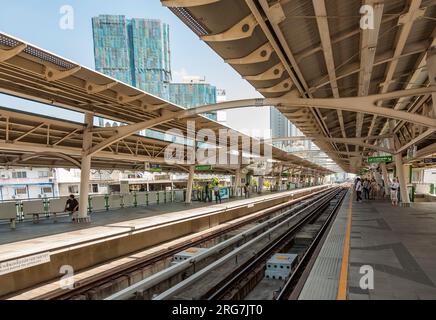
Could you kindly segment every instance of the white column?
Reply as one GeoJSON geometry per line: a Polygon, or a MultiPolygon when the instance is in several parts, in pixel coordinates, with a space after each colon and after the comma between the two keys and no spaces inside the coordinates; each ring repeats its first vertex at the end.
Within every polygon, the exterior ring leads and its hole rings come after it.
{"type": "Polygon", "coordinates": [[[241,182],[241,169],[237,168],[235,172],[235,183],[233,187],[234,189],[234,196],[239,196],[238,191],[239,193],[239,189],[241,182]]]}
{"type": "Polygon", "coordinates": [[[283,170],[283,166],[281,164],[279,167],[278,177],[277,175],[276,179],[276,183],[278,190],[276,191],[280,191],[281,189],[281,175],[283,170]]]}
{"type": "Polygon", "coordinates": [[[405,170],[404,165],[403,167],[402,154],[400,153],[395,155],[395,158],[397,175],[400,185],[401,198],[401,202],[402,206],[406,206],[404,207],[410,206],[410,201],[407,186],[406,178],[404,170],[405,170]]]}
{"type": "Polygon", "coordinates": [[[185,202],[186,204],[190,204],[191,203],[192,195],[193,185],[195,170],[195,165],[191,165],[189,168],[189,172],[187,185],[187,189],[185,202]]]}
{"type": "Polygon", "coordinates": [[[382,163],[380,164],[382,171],[383,178],[384,182],[385,194],[387,197],[390,193],[389,182],[389,178],[387,170],[386,163],[382,163]]]}
{"type": "MultiPolygon", "coordinates": [[[[427,67],[429,76],[429,80],[431,85],[436,85],[436,46],[434,46],[430,48],[430,49],[427,53],[427,67]]],[[[436,92],[432,92],[433,113],[432,117],[436,118],[436,92]]]]}
{"type": "Polygon", "coordinates": [[[288,170],[288,174],[287,181],[288,185],[290,183],[293,183],[293,176],[295,169],[291,169],[293,170],[288,170]]]}
{"type": "Polygon", "coordinates": [[[83,148],[81,164],[80,194],[79,203],[79,212],[78,219],[85,218],[88,216],[88,205],[89,189],[89,185],[91,165],[91,156],[85,155],[85,152],[92,147],[92,132],[91,132],[93,125],[93,113],[87,112],[85,115],[85,128],[83,134],[83,143],[82,148],[83,148]]]}

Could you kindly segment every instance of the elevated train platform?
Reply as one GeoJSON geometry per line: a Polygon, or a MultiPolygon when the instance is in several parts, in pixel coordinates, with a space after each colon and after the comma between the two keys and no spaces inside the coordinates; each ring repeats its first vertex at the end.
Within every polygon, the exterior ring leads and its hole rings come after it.
{"type": "Polygon", "coordinates": [[[357,300],[373,300],[378,299],[387,300],[408,299],[417,300],[436,299],[436,257],[434,253],[436,249],[436,214],[433,203],[415,203],[410,207],[393,207],[389,201],[375,200],[359,203],[355,202],[355,195],[349,192],[315,262],[307,280],[299,296],[301,300],[321,299],[326,300],[338,299],[357,300]]]}
{"type": "Polygon", "coordinates": [[[92,222],[88,224],[74,224],[68,221],[69,217],[60,218],[58,223],[48,220],[36,225],[27,222],[20,224],[15,231],[11,231],[8,225],[0,225],[0,297],[59,277],[60,268],[65,265],[71,266],[75,272],[149,248],[154,248],[164,243],[204,231],[206,232],[227,222],[298,199],[328,188],[327,185],[307,188],[252,196],[248,199],[239,198],[221,204],[203,203],[194,203],[190,205],[182,203],[173,203],[115,210],[93,214],[92,222]],[[12,269],[7,270],[9,264],[12,269]]]}

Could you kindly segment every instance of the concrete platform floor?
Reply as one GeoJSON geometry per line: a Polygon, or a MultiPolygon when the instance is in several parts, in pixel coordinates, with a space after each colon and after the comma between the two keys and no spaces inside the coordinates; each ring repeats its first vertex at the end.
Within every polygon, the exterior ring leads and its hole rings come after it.
{"type": "Polygon", "coordinates": [[[436,203],[413,203],[411,208],[394,207],[387,201],[365,201],[361,203],[355,202],[355,195],[349,194],[346,198],[306,283],[299,299],[336,299],[339,289],[339,281],[344,268],[342,264],[344,252],[348,251],[349,255],[346,283],[346,298],[350,300],[365,299],[375,300],[379,299],[386,300],[408,299],[412,300],[425,299],[436,299],[436,203]],[[350,201],[352,210],[352,220],[349,237],[349,250],[344,249],[350,201]],[[364,276],[369,274],[368,267],[373,269],[374,275],[373,289],[359,285],[369,283],[364,276]]]}
{"type": "Polygon", "coordinates": [[[393,207],[389,202],[375,201],[368,201],[363,203],[353,203],[348,285],[348,299],[436,299],[436,203],[413,203],[411,208],[393,207]],[[362,289],[359,284],[363,275],[359,273],[363,265],[370,265],[374,270],[374,289],[362,289]]]}

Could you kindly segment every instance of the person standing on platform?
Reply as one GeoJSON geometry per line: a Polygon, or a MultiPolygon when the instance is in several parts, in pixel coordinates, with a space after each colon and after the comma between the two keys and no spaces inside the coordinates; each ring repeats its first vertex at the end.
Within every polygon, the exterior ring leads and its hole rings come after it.
{"type": "Polygon", "coordinates": [[[358,202],[362,202],[362,198],[361,196],[362,190],[363,186],[362,188],[362,183],[360,179],[361,178],[357,178],[357,180],[355,184],[356,197],[356,201],[358,202]]]}
{"type": "Polygon", "coordinates": [[[249,183],[247,182],[244,186],[244,190],[245,198],[249,198],[249,183]]]}
{"type": "Polygon", "coordinates": [[[214,193],[216,202],[217,204],[219,200],[219,203],[222,203],[222,201],[220,193],[220,189],[218,184],[217,183],[214,187],[214,193]]]}
{"type": "Polygon", "coordinates": [[[363,193],[364,199],[367,200],[369,199],[369,181],[368,179],[364,179],[362,183],[363,193]]]}
{"type": "Polygon", "coordinates": [[[212,201],[210,193],[209,183],[206,183],[204,188],[205,192],[205,196],[204,201],[206,202],[210,202],[212,201]]]}
{"type": "Polygon", "coordinates": [[[73,194],[72,193],[67,201],[66,200],[65,212],[69,212],[70,215],[72,215],[72,221],[75,222],[76,220],[76,215],[79,209],[79,203],[73,194]]]}
{"type": "Polygon", "coordinates": [[[378,189],[378,185],[374,178],[373,180],[372,178],[370,185],[370,200],[376,200],[378,197],[379,190],[378,189]]]}
{"type": "Polygon", "coordinates": [[[394,206],[398,206],[398,190],[400,185],[399,184],[397,179],[395,177],[390,185],[390,194],[393,207],[394,206]]]}
{"type": "Polygon", "coordinates": [[[384,199],[385,197],[385,184],[384,180],[381,180],[380,185],[379,183],[379,188],[380,192],[379,190],[380,195],[380,199],[384,199]]]}

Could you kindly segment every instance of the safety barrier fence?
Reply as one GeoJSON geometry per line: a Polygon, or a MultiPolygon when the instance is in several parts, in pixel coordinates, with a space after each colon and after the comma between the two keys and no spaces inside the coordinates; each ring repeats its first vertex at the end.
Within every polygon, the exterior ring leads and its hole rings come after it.
{"type": "MultiPolygon", "coordinates": [[[[154,204],[159,204],[173,202],[180,202],[184,201],[185,194],[185,190],[172,190],[173,191],[138,192],[126,194],[98,195],[90,195],[88,199],[88,213],[124,208],[146,206],[154,204]]],[[[44,198],[32,200],[25,200],[7,201],[0,203],[0,219],[8,219],[13,218],[13,211],[16,217],[16,221],[24,221],[27,215],[31,215],[36,213],[44,215],[48,218],[52,213],[60,213],[65,211],[65,207],[68,197],[60,197],[56,198],[44,198]]]]}
{"type": "MultiPolygon", "coordinates": [[[[124,208],[145,207],[151,205],[156,205],[174,202],[186,202],[186,189],[179,190],[139,192],[133,192],[128,194],[94,195],[90,195],[88,199],[88,213],[101,212],[124,208]]],[[[35,214],[38,214],[47,218],[54,214],[64,213],[68,196],[63,197],[5,201],[0,203],[0,220],[11,220],[21,222],[35,214]]],[[[256,186],[248,186],[248,195],[269,192],[274,192],[297,189],[307,185],[285,184],[278,186],[272,186],[261,190],[256,186]]],[[[221,200],[237,197],[241,197],[245,195],[245,189],[243,185],[237,188],[229,187],[220,187],[221,200]]],[[[207,198],[205,190],[193,190],[191,201],[216,201],[213,188],[208,190],[209,193],[207,198]]]]}

